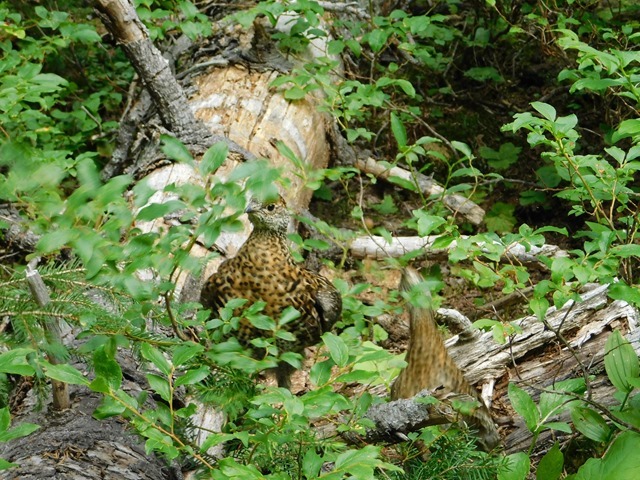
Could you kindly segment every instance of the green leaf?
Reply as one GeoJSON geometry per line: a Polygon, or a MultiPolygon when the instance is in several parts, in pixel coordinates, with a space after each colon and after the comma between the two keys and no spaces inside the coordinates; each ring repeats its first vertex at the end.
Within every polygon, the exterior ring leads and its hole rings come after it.
{"type": "Polygon", "coordinates": [[[568,423],[564,422],[548,422],[544,424],[546,428],[563,432],[571,435],[572,431],[571,427],[568,423]]]}
{"type": "Polygon", "coordinates": [[[623,392],[628,393],[632,391],[634,387],[629,382],[630,379],[637,378],[640,374],[640,365],[634,349],[631,345],[621,334],[617,329],[608,338],[605,345],[605,355],[604,359],[606,372],[611,383],[619,390],[623,392]]]}
{"type": "Polygon", "coordinates": [[[322,335],[322,340],[327,347],[331,358],[338,367],[345,367],[349,358],[348,349],[343,339],[332,333],[328,332],[322,335]]]}
{"type": "Polygon", "coordinates": [[[582,407],[576,407],[571,410],[571,415],[575,428],[588,438],[597,442],[605,442],[609,440],[611,432],[611,429],[602,416],[597,412],[590,408],[582,407]]]}
{"type": "Polygon", "coordinates": [[[18,464],[12,463],[0,458],[0,471],[19,466],[18,464]]]}
{"type": "Polygon", "coordinates": [[[561,452],[557,442],[553,446],[544,456],[539,462],[536,474],[536,479],[543,480],[556,480],[562,475],[564,459],[562,452],[561,452]]]}
{"type": "Polygon", "coordinates": [[[403,123],[394,112],[391,112],[390,117],[391,129],[395,139],[398,144],[400,148],[407,146],[407,135],[406,130],[403,123]]]}
{"type": "Polygon", "coordinates": [[[102,40],[100,36],[92,25],[84,24],[76,24],[70,33],[70,38],[81,43],[89,44],[94,43],[98,43],[102,40]]]}
{"type": "Polygon", "coordinates": [[[14,428],[0,433],[0,442],[7,442],[14,439],[21,438],[27,436],[36,430],[40,428],[40,426],[35,424],[27,423],[22,423],[14,428]]]}
{"type": "Polygon", "coordinates": [[[538,298],[533,298],[530,302],[530,307],[532,311],[540,321],[544,319],[549,308],[549,303],[547,299],[543,297],[538,298]]]}
{"type": "Polygon", "coordinates": [[[106,351],[105,346],[102,346],[95,351],[93,358],[93,364],[95,371],[96,378],[89,387],[94,389],[94,382],[96,386],[107,386],[107,390],[117,390],[120,388],[122,381],[122,371],[118,363],[114,360],[113,356],[106,351]]]}
{"type": "Polygon", "coordinates": [[[147,374],[146,377],[152,390],[159,394],[166,402],[171,403],[172,401],[172,396],[170,387],[168,382],[165,378],[158,375],[152,374],[147,374]]]}
{"type": "Polygon", "coordinates": [[[368,33],[367,39],[372,51],[378,53],[385,45],[388,37],[388,33],[384,30],[380,29],[375,29],[368,33]]]}
{"type": "Polygon", "coordinates": [[[310,479],[319,477],[320,471],[324,462],[322,457],[316,453],[314,449],[309,449],[305,454],[302,463],[302,469],[305,477],[310,479]]]}
{"type": "Polygon", "coordinates": [[[322,386],[326,384],[329,380],[331,376],[332,371],[333,361],[331,360],[315,363],[312,367],[310,371],[310,379],[313,384],[317,386],[322,386]]]}
{"type": "Polygon", "coordinates": [[[90,383],[89,388],[93,391],[100,393],[109,393],[111,389],[107,381],[104,377],[97,377],[90,383]]]}
{"type": "Polygon", "coordinates": [[[529,474],[530,466],[530,460],[527,454],[523,452],[519,452],[506,456],[505,461],[500,465],[498,473],[498,480],[525,480],[529,474]]]}
{"type": "Polygon", "coordinates": [[[46,376],[52,379],[69,384],[89,386],[90,382],[82,373],[70,365],[65,364],[55,365],[43,360],[41,363],[44,368],[44,372],[46,376]]]}
{"type": "Polygon", "coordinates": [[[185,208],[185,204],[181,201],[177,200],[169,200],[162,203],[153,203],[142,208],[137,216],[137,220],[142,221],[150,221],[180,210],[185,208]]]}
{"type": "Polygon", "coordinates": [[[201,173],[204,175],[208,175],[213,173],[223,164],[227,157],[228,153],[228,145],[224,142],[217,142],[207,150],[202,158],[200,166],[201,173]]]}
{"type": "Polygon", "coordinates": [[[512,231],[517,222],[515,216],[514,217],[515,206],[504,202],[496,202],[487,213],[485,219],[486,224],[489,231],[505,233],[512,231]]]}
{"type": "Polygon", "coordinates": [[[464,76],[483,83],[488,81],[492,81],[496,83],[504,83],[504,79],[496,68],[492,67],[472,67],[464,72],[464,76]]]}
{"type": "Polygon", "coordinates": [[[251,465],[246,466],[238,463],[232,458],[228,457],[217,462],[217,467],[222,475],[214,478],[234,480],[264,480],[265,478],[255,466],[251,465]]]}
{"type": "Polygon", "coordinates": [[[622,300],[626,302],[630,303],[638,307],[640,306],[640,289],[636,287],[629,286],[621,282],[619,282],[610,285],[607,293],[610,298],[616,300],[622,300]]]}
{"type": "Polygon", "coordinates": [[[0,355],[0,372],[24,376],[33,376],[35,372],[34,368],[29,364],[26,357],[36,351],[29,348],[17,348],[1,354],[0,355]]]}
{"type": "Polygon", "coordinates": [[[62,228],[45,234],[41,236],[35,248],[40,252],[45,253],[49,253],[57,251],[64,247],[69,245],[71,241],[79,236],[78,230],[62,228]]]}
{"type": "Polygon", "coordinates": [[[612,138],[612,142],[616,143],[623,138],[632,137],[635,142],[640,135],[640,119],[629,119],[621,122],[617,130],[613,133],[612,138]]]}
{"type": "Polygon", "coordinates": [[[556,111],[554,107],[548,104],[541,102],[531,102],[531,106],[537,111],[545,118],[553,122],[556,120],[557,115],[556,111]]]}
{"type": "Polygon", "coordinates": [[[387,179],[388,182],[399,186],[407,190],[414,192],[418,192],[415,182],[413,182],[397,176],[389,176],[387,179]]]}
{"type": "Polygon", "coordinates": [[[179,345],[173,350],[172,361],[175,367],[180,366],[184,364],[192,358],[200,353],[205,350],[202,345],[190,342],[179,345]]]}
{"type": "Polygon", "coordinates": [[[578,471],[573,480],[634,480],[638,478],[638,472],[640,472],[640,455],[637,454],[640,449],[640,434],[630,431],[624,431],[615,439],[601,459],[593,458],[589,459],[578,471]]]}
{"type": "Polygon", "coordinates": [[[300,100],[304,98],[306,94],[305,90],[301,88],[298,86],[293,86],[285,91],[284,94],[285,99],[293,101],[298,100],[300,100]]]}
{"type": "Polygon", "coordinates": [[[141,351],[142,355],[145,359],[149,361],[165,375],[168,376],[172,373],[172,369],[171,365],[162,352],[154,347],[147,343],[143,343],[141,347],[141,351]]]}
{"type": "Polygon", "coordinates": [[[542,419],[546,419],[570,407],[573,402],[569,402],[570,397],[562,392],[582,393],[586,389],[584,379],[579,378],[577,379],[571,379],[556,383],[553,387],[554,392],[541,392],[538,404],[538,408],[542,419]]]}
{"type": "Polygon", "coordinates": [[[218,433],[210,433],[206,438],[204,442],[200,446],[200,451],[205,452],[210,449],[210,448],[228,441],[237,438],[237,436],[232,434],[218,433]]]}
{"type": "Polygon", "coordinates": [[[171,159],[181,163],[193,164],[193,158],[191,154],[184,144],[174,137],[164,134],[160,137],[163,143],[161,150],[171,159]]]}
{"type": "Polygon", "coordinates": [[[10,427],[11,421],[11,417],[10,412],[8,407],[4,407],[0,409],[0,432],[4,432],[5,431],[10,427]]]}
{"type": "Polygon", "coordinates": [[[416,97],[416,93],[415,89],[412,84],[408,81],[401,79],[397,79],[393,82],[401,88],[406,95],[412,98],[416,97]]]}
{"type": "Polygon", "coordinates": [[[617,245],[611,249],[612,253],[621,257],[621,258],[640,257],[640,245],[634,244],[626,244],[624,245],[617,245]]]}
{"type": "Polygon", "coordinates": [[[429,235],[436,231],[442,225],[446,224],[446,220],[442,217],[428,214],[421,210],[414,210],[413,213],[416,218],[417,216],[417,231],[419,236],[422,237],[429,235]]]}
{"type": "Polygon", "coordinates": [[[183,375],[177,378],[174,383],[176,387],[178,386],[198,383],[207,377],[210,373],[210,368],[207,366],[202,366],[196,369],[189,370],[183,375]]]}
{"type": "Polygon", "coordinates": [[[93,413],[93,417],[99,420],[109,418],[115,416],[120,415],[125,412],[126,406],[121,403],[110,397],[104,397],[102,402],[96,409],[93,413]]]}
{"type": "Polygon", "coordinates": [[[300,312],[290,305],[289,307],[285,308],[277,322],[277,326],[281,327],[295,320],[299,319],[301,315],[300,312]]]}
{"type": "Polygon", "coordinates": [[[510,383],[508,387],[508,395],[512,405],[516,412],[522,416],[528,428],[531,432],[535,432],[537,430],[540,418],[538,410],[530,395],[514,383],[510,383]]]}

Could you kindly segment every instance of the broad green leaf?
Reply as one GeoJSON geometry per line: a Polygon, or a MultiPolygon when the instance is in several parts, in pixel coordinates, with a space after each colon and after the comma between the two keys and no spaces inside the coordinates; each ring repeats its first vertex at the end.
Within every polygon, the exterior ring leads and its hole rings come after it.
{"type": "Polygon", "coordinates": [[[541,480],[557,480],[561,475],[563,471],[564,458],[562,452],[561,452],[557,442],[553,446],[544,456],[540,461],[536,473],[536,479],[541,480]]]}
{"type": "Polygon", "coordinates": [[[614,386],[619,390],[623,392],[631,392],[633,386],[629,383],[629,379],[636,378],[640,375],[640,365],[634,349],[618,330],[614,330],[608,338],[605,345],[605,368],[609,379],[614,386]]]}
{"type": "Polygon", "coordinates": [[[10,427],[11,421],[11,416],[8,407],[4,407],[0,409],[0,432],[4,432],[5,431],[10,427]]]}
{"type": "Polygon", "coordinates": [[[0,458],[0,471],[19,466],[18,464],[12,463],[0,458]]]}
{"type": "Polygon", "coordinates": [[[40,426],[35,424],[27,423],[23,423],[11,429],[1,432],[0,433],[0,442],[7,442],[14,439],[21,438],[27,436],[36,430],[40,428],[40,426]]]}
{"type": "Polygon", "coordinates": [[[635,141],[640,135],[640,119],[629,119],[621,122],[617,130],[613,133],[612,138],[612,142],[616,143],[620,140],[627,137],[632,137],[635,141]]]}
{"type": "Polygon", "coordinates": [[[582,407],[576,407],[571,410],[571,415],[575,428],[588,438],[597,442],[605,442],[609,440],[611,432],[611,429],[602,416],[597,412],[590,408],[582,407]]]}
{"type": "Polygon", "coordinates": [[[612,248],[611,251],[622,258],[640,257],[640,245],[634,244],[627,244],[623,245],[619,245],[612,248]]]}
{"type": "Polygon", "coordinates": [[[530,460],[527,454],[523,452],[519,452],[506,456],[506,462],[501,464],[498,473],[498,480],[525,480],[529,474],[530,466],[530,460]]]}
{"type": "Polygon", "coordinates": [[[508,395],[512,405],[516,412],[523,417],[528,428],[531,432],[535,432],[538,427],[540,416],[537,407],[529,394],[515,384],[511,382],[508,387],[508,395]]]}
{"type": "Polygon", "coordinates": [[[223,164],[227,157],[228,153],[228,145],[224,142],[217,142],[208,149],[202,158],[200,166],[200,169],[203,175],[208,175],[213,173],[223,164]]]}
{"type": "Polygon", "coordinates": [[[306,94],[305,90],[297,86],[293,86],[285,91],[284,94],[285,99],[295,101],[295,100],[299,100],[304,98],[306,94]]]}
{"type": "Polygon", "coordinates": [[[446,224],[446,219],[440,216],[438,216],[427,214],[421,210],[414,210],[413,213],[417,218],[417,227],[418,235],[422,237],[429,235],[436,231],[442,225],[446,224]]]}
{"type": "Polygon", "coordinates": [[[90,382],[82,373],[70,365],[65,364],[55,365],[45,361],[41,361],[41,363],[44,367],[44,371],[46,376],[52,379],[69,384],[89,386],[90,382]]]}
{"type": "Polygon", "coordinates": [[[388,37],[388,33],[384,30],[380,29],[376,29],[369,32],[367,37],[368,42],[373,52],[379,52],[385,45],[388,37]]]}
{"type": "Polygon", "coordinates": [[[395,139],[398,144],[400,148],[407,146],[407,135],[406,130],[403,123],[395,113],[391,111],[390,117],[391,129],[395,139]]]}
{"type": "Polygon", "coordinates": [[[26,357],[36,351],[28,348],[16,348],[0,354],[0,372],[24,376],[31,376],[35,374],[35,370],[28,362],[26,357]]]}
{"type": "Polygon", "coordinates": [[[175,366],[180,366],[184,364],[192,358],[202,352],[205,349],[202,345],[190,342],[177,346],[173,351],[172,361],[175,366]]]}
{"type": "Polygon", "coordinates": [[[394,83],[401,88],[406,95],[412,98],[414,98],[416,94],[415,88],[413,86],[410,82],[402,79],[396,79],[394,83]]]}
{"type": "Polygon", "coordinates": [[[89,385],[89,387],[92,391],[100,393],[109,393],[111,389],[107,381],[104,377],[96,377],[89,385]]]}
{"type": "Polygon", "coordinates": [[[543,297],[538,298],[534,298],[531,300],[529,305],[532,311],[536,316],[539,320],[543,320],[546,316],[546,312],[548,311],[549,307],[549,303],[547,299],[543,297]]]}
{"type": "Polygon", "coordinates": [[[580,468],[574,478],[574,480],[636,480],[640,471],[640,455],[637,454],[640,450],[640,434],[630,431],[623,431],[612,443],[602,458],[591,458],[580,468]]]}
{"type": "Polygon", "coordinates": [[[172,366],[161,351],[147,343],[143,343],[141,347],[141,351],[142,355],[145,359],[149,361],[165,375],[168,376],[172,373],[172,366]]]}
{"type": "Polygon", "coordinates": [[[137,220],[146,221],[154,220],[162,217],[168,214],[184,209],[185,205],[182,201],[176,200],[170,200],[160,203],[153,203],[148,205],[141,209],[137,216],[137,220]]]}
{"type": "Polygon", "coordinates": [[[97,380],[102,378],[102,382],[112,390],[119,390],[122,383],[122,371],[119,365],[110,354],[108,354],[104,347],[100,347],[95,352],[93,358],[93,362],[96,378],[91,385],[92,390],[94,385],[98,386],[97,380]]]}
{"type": "Polygon", "coordinates": [[[126,406],[110,397],[104,397],[102,402],[96,409],[93,413],[93,417],[100,420],[119,415],[125,412],[126,406]]]}
{"type": "Polygon", "coordinates": [[[205,440],[200,446],[200,451],[205,452],[210,448],[236,438],[236,436],[231,434],[219,433],[212,433],[207,436],[205,440]]]}
{"type": "Polygon", "coordinates": [[[332,333],[328,332],[324,334],[323,333],[322,338],[324,343],[327,347],[332,360],[334,361],[337,366],[342,367],[346,366],[348,362],[349,356],[348,352],[348,348],[343,340],[339,337],[332,333]]]}
{"type": "Polygon", "coordinates": [[[36,249],[41,252],[46,253],[54,252],[70,244],[72,240],[76,239],[79,234],[78,230],[62,228],[51,232],[49,232],[41,236],[36,246],[36,249]]]}
{"type": "Polygon", "coordinates": [[[556,111],[554,107],[548,104],[541,102],[532,102],[531,105],[535,110],[539,112],[542,116],[551,121],[555,121],[557,116],[556,111]]]}
{"type": "Polygon", "coordinates": [[[293,307],[289,305],[283,312],[278,320],[277,324],[281,327],[295,320],[300,318],[301,315],[300,312],[293,307]]]}
{"type": "Polygon", "coordinates": [[[175,386],[178,386],[190,384],[194,384],[200,382],[208,376],[210,372],[210,368],[207,366],[202,366],[196,369],[189,370],[183,375],[179,377],[175,380],[175,386]]]}
{"type": "Polygon", "coordinates": [[[217,467],[221,475],[214,475],[215,480],[221,479],[238,480],[264,480],[265,476],[253,465],[240,465],[235,459],[228,457],[217,462],[217,467]]]}
{"type": "Polygon", "coordinates": [[[610,285],[607,293],[610,298],[616,300],[622,300],[631,304],[635,305],[636,307],[640,306],[640,289],[636,287],[629,286],[621,282],[619,282],[610,285]]]}
{"type": "Polygon", "coordinates": [[[160,137],[163,143],[161,150],[171,159],[181,163],[192,164],[193,162],[193,158],[191,154],[184,144],[174,137],[164,134],[160,137]]]}
{"type": "Polygon", "coordinates": [[[553,387],[554,392],[541,392],[538,407],[542,419],[548,418],[571,406],[571,398],[562,392],[582,393],[586,389],[584,379],[580,378],[576,379],[571,379],[556,383],[553,387]]]}
{"type": "Polygon", "coordinates": [[[548,422],[544,424],[544,428],[545,427],[552,430],[556,430],[569,434],[573,433],[571,427],[568,423],[564,422],[548,422]]]}
{"type": "Polygon", "coordinates": [[[172,399],[171,396],[172,396],[170,387],[168,381],[164,378],[158,375],[152,374],[147,374],[146,377],[152,390],[159,394],[166,402],[171,403],[172,399]]]}
{"type": "Polygon", "coordinates": [[[319,455],[318,455],[314,449],[309,449],[305,454],[302,463],[302,469],[305,477],[310,479],[319,477],[320,471],[322,467],[323,463],[323,458],[319,455]]]}
{"type": "Polygon", "coordinates": [[[326,384],[329,380],[332,372],[333,360],[326,360],[326,361],[315,363],[312,367],[310,371],[310,379],[313,384],[317,386],[322,386],[326,384]]]}

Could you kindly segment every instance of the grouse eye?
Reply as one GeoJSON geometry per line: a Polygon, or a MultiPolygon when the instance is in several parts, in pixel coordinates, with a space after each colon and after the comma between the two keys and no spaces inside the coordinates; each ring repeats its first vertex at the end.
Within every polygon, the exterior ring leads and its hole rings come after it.
{"type": "Polygon", "coordinates": [[[267,211],[272,212],[275,210],[275,204],[270,204],[266,207],[267,211]]]}

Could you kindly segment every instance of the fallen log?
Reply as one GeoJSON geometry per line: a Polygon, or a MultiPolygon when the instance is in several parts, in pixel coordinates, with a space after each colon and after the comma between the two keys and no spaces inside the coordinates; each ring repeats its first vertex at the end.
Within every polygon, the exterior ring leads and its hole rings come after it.
{"type": "Polygon", "coordinates": [[[460,214],[473,224],[478,225],[482,223],[485,213],[483,209],[469,199],[461,195],[455,194],[446,194],[445,189],[430,178],[418,172],[409,172],[409,171],[397,166],[386,165],[371,158],[356,160],[355,165],[358,169],[365,173],[369,173],[384,180],[389,180],[395,177],[416,187],[426,196],[441,196],[443,204],[455,214],[460,214]]]}

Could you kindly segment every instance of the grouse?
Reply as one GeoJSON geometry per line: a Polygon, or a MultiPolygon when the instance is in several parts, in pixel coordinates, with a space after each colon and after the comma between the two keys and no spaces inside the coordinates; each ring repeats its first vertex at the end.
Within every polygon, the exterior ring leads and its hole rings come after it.
{"type": "MultiPolygon", "coordinates": [[[[463,394],[479,401],[479,406],[467,418],[474,427],[478,429],[480,445],[487,450],[493,449],[499,442],[499,437],[489,411],[475,389],[469,384],[464,375],[448,353],[443,338],[437,328],[433,310],[427,307],[419,307],[407,302],[410,316],[410,337],[405,360],[408,364],[400,373],[392,386],[391,393],[392,400],[411,398],[424,389],[435,389],[442,388],[441,393],[463,394]]],[[[422,277],[415,269],[408,267],[403,271],[400,287],[402,291],[408,292],[414,288],[421,288],[424,297],[430,297],[429,291],[422,288],[422,277]]]]}
{"type": "MultiPolygon", "coordinates": [[[[280,353],[287,351],[302,353],[305,347],[318,343],[322,334],[331,329],[341,313],[342,301],[340,294],[330,281],[324,277],[297,264],[291,256],[287,241],[287,231],[291,218],[284,201],[281,197],[276,200],[262,203],[252,199],[245,211],[254,227],[249,237],[234,257],[223,262],[215,274],[208,278],[201,292],[201,304],[212,311],[212,318],[231,299],[241,298],[249,301],[245,307],[260,301],[265,302],[264,314],[277,321],[288,306],[294,307],[301,316],[281,327],[296,337],[292,342],[277,337],[276,344],[280,353]]],[[[264,336],[265,331],[255,328],[247,318],[241,318],[237,336],[239,342],[246,347],[253,338],[264,336]]],[[[278,386],[290,388],[290,376],[294,369],[287,362],[280,362],[276,370],[278,386]]]]}

